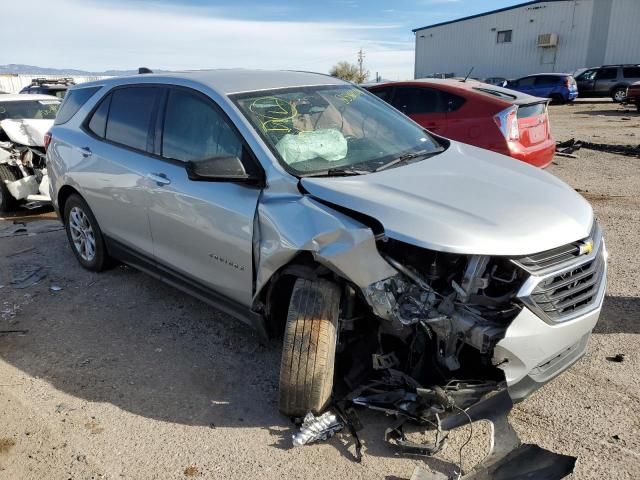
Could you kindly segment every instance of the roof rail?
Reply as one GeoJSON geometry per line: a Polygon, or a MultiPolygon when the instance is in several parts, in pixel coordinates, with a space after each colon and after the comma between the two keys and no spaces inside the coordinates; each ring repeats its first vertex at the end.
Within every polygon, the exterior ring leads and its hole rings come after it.
{"type": "Polygon", "coordinates": [[[49,79],[42,77],[38,77],[36,78],[32,78],[31,83],[32,86],[53,85],[75,85],[74,79],[70,77],[61,78],[57,79],[49,79]]]}

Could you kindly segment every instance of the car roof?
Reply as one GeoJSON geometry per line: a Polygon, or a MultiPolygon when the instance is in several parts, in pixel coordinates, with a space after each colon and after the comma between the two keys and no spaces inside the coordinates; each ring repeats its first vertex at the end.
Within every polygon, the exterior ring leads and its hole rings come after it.
{"type": "Polygon", "coordinates": [[[556,73],[538,73],[524,76],[519,78],[525,78],[541,76],[559,76],[557,77],[571,76],[571,74],[569,73],[560,73],[554,72],[556,73]]]}
{"type": "Polygon", "coordinates": [[[435,87],[444,86],[448,90],[463,90],[472,94],[488,99],[514,104],[521,105],[540,102],[542,99],[524,93],[475,80],[469,79],[463,82],[459,79],[418,79],[414,80],[397,82],[389,82],[371,85],[367,85],[367,88],[371,88],[377,85],[384,86],[388,86],[396,84],[401,85],[423,85],[435,87]]]}
{"type": "Polygon", "coordinates": [[[246,92],[294,87],[325,85],[348,85],[349,83],[331,76],[317,73],[296,71],[281,71],[234,69],[220,69],[218,70],[207,70],[176,72],[157,74],[140,74],[123,77],[118,77],[80,84],[71,88],[75,89],[97,85],[121,85],[131,83],[137,83],[141,81],[152,83],[172,84],[176,80],[187,80],[199,83],[225,95],[246,92]]]}
{"type": "Polygon", "coordinates": [[[60,98],[51,95],[37,94],[0,94],[0,101],[4,102],[9,101],[9,102],[16,101],[26,101],[49,100],[56,100],[60,101],[60,98]]]}

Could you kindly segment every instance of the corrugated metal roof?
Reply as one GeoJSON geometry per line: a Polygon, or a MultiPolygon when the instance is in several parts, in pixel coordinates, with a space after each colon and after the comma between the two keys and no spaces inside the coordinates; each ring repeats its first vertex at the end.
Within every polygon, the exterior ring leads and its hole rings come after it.
{"type": "Polygon", "coordinates": [[[575,1],[573,0],[533,0],[531,1],[503,8],[490,11],[483,13],[465,17],[458,19],[420,27],[412,30],[414,33],[418,31],[446,25],[460,22],[493,14],[511,10],[536,4],[545,3],[568,1],[575,1]]]}

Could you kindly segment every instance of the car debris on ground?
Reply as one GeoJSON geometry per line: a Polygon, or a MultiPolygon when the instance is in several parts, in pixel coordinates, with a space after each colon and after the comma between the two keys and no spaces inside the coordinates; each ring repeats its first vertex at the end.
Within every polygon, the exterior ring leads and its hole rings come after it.
{"type": "Polygon", "coordinates": [[[578,158],[572,153],[582,148],[609,153],[636,157],[640,157],[640,145],[635,146],[631,145],[614,145],[595,143],[578,140],[573,138],[563,142],[558,142],[556,148],[556,154],[573,158],[578,158]]]}

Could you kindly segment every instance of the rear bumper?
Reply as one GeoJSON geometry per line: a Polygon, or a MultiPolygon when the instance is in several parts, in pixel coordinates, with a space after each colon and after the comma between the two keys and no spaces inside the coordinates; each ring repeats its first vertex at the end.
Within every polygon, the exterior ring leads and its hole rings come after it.
{"type": "Polygon", "coordinates": [[[544,168],[551,164],[556,150],[556,144],[554,139],[550,138],[541,143],[531,147],[525,147],[518,143],[510,144],[510,151],[509,155],[512,157],[537,167],[544,168]]]}

